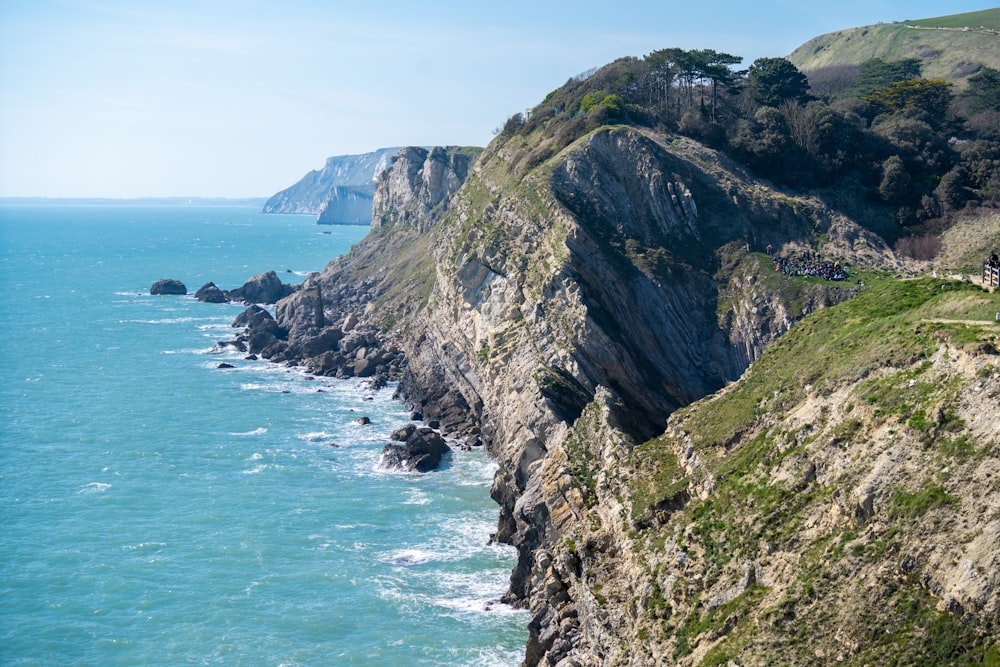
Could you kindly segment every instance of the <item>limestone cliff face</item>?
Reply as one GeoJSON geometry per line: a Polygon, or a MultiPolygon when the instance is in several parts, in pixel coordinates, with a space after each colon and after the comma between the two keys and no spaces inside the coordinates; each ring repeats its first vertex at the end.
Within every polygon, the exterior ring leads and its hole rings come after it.
{"type": "MultiPolygon", "coordinates": [[[[404,149],[377,184],[373,234],[315,278],[325,294],[363,284],[363,297],[340,303],[326,319],[357,316],[363,325],[376,327],[407,355],[399,394],[449,435],[484,443],[500,465],[491,493],[501,507],[497,538],[518,547],[507,600],[533,611],[525,664],[668,664],[678,658],[690,662],[716,644],[693,633],[692,614],[706,614],[795,571],[766,566],[757,556],[731,561],[724,577],[702,564],[719,538],[663,533],[669,517],[718,492],[720,450],[703,451],[686,437],[682,422],[671,421],[673,467],[636,460],[638,444],[662,433],[673,413],[740,378],[760,354],[806,314],[855,296],[855,284],[816,284],[777,279],[763,247],[770,243],[781,253],[817,250],[851,264],[891,266],[894,259],[882,241],[815,199],[769,189],[720,156],[693,142],[626,127],[605,127],[588,134],[545,163],[526,171],[517,165],[525,147],[499,140],[474,162],[450,149],[404,149]],[[649,474],[657,499],[647,506],[633,497],[649,474]],[[682,579],[688,562],[716,580],[682,579]]],[[[779,474],[814,479],[820,464],[804,456],[779,474]]]]}
{"type": "Polygon", "coordinates": [[[528,663],[578,665],[727,664],[874,664],[889,659],[901,664],[986,664],[997,655],[1000,614],[1000,528],[995,478],[1000,472],[1000,417],[993,407],[1000,398],[998,336],[985,314],[999,303],[974,289],[930,281],[896,290],[898,324],[879,323],[869,304],[887,295],[807,321],[787,335],[741,382],[672,415],[661,438],[637,446],[608,423],[609,402],[600,395],[540,469],[554,511],[549,522],[563,527],[562,540],[544,542],[534,553],[531,576],[536,592],[528,663]],[[946,312],[961,302],[976,302],[980,321],[921,318],[938,307],[946,312]],[[836,357],[852,350],[859,364],[874,362],[869,375],[836,357]],[[807,348],[810,362],[799,368],[794,360],[807,348]],[[938,298],[942,288],[958,291],[957,298],[938,298]],[[857,325],[876,331],[871,339],[858,332],[857,325]],[[831,358],[816,351],[827,344],[831,358]]]}
{"type": "Polygon", "coordinates": [[[447,205],[448,200],[466,180],[471,162],[480,150],[475,148],[436,147],[429,150],[417,147],[401,149],[392,159],[392,168],[381,173],[377,178],[372,210],[372,228],[377,231],[386,225],[419,222],[425,232],[431,209],[442,204],[447,205]]]}
{"type": "Polygon", "coordinates": [[[372,203],[374,184],[370,186],[333,186],[326,199],[320,206],[317,217],[317,224],[344,225],[370,225],[371,221],[372,203]]]}
{"type": "MultiPolygon", "coordinates": [[[[358,192],[351,191],[353,187],[370,195],[372,185],[377,175],[389,166],[391,157],[400,149],[396,148],[383,148],[370,153],[351,155],[334,156],[327,159],[322,169],[311,171],[294,184],[270,197],[263,207],[263,213],[293,213],[318,215],[323,208],[336,210],[339,205],[349,206],[351,201],[357,199],[358,192]],[[347,190],[337,190],[338,186],[346,186],[347,190]]],[[[342,224],[341,220],[334,220],[327,218],[326,224],[342,224]]],[[[363,224],[369,224],[370,203],[363,224]]],[[[360,224],[351,221],[354,217],[353,213],[347,220],[349,224],[360,224]]]]}

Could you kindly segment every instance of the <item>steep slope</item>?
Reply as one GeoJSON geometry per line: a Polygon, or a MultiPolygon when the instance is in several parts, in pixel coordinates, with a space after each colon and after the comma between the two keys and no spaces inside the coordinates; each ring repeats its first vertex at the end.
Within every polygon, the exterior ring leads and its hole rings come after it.
{"type": "Polygon", "coordinates": [[[540,649],[548,632],[561,633],[569,617],[576,632],[563,664],[679,665],[864,664],[996,664],[1000,657],[1000,394],[1000,326],[993,321],[1000,299],[967,284],[924,279],[875,285],[853,301],[810,315],[772,346],[738,383],[671,416],[664,435],[637,447],[621,433],[603,433],[601,402],[587,408],[588,428],[546,463],[542,474],[569,499],[574,520],[561,541],[536,554],[534,568],[555,601],[536,613],[540,649]],[[591,477],[565,474],[589,466],[591,477]]]}
{"type": "MultiPolygon", "coordinates": [[[[323,210],[337,211],[342,207],[348,207],[351,199],[357,199],[359,192],[370,198],[374,190],[373,184],[377,175],[389,166],[391,157],[399,151],[397,147],[380,149],[370,153],[329,157],[322,169],[309,172],[299,181],[269,198],[263,208],[263,213],[294,213],[318,215],[323,210]],[[352,186],[346,190],[335,189],[337,186],[352,186]]],[[[368,224],[370,217],[370,203],[369,214],[360,224],[368,224]]]]}
{"type": "Polygon", "coordinates": [[[320,206],[317,217],[317,224],[339,224],[370,225],[371,221],[372,201],[375,190],[374,183],[363,186],[354,186],[336,185],[331,187],[326,199],[320,206]]]}
{"type": "Polygon", "coordinates": [[[819,36],[805,43],[788,56],[789,60],[804,72],[839,65],[857,65],[872,58],[893,61],[915,58],[922,62],[922,75],[926,78],[940,78],[962,86],[968,77],[975,74],[982,66],[1000,68],[1000,8],[930,19],[906,21],[853,28],[819,36]]]}
{"type": "MultiPolygon", "coordinates": [[[[892,256],[881,240],[817,200],[769,188],[720,155],[692,141],[628,127],[600,127],[525,174],[517,159],[533,137],[520,135],[492,144],[465,176],[450,168],[443,178],[426,178],[429,154],[405,150],[379,182],[377,230],[315,278],[333,322],[354,312],[365,326],[377,327],[408,357],[400,394],[449,435],[484,442],[501,466],[492,491],[502,509],[497,538],[516,545],[520,553],[507,600],[535,611],[527,663],[554,662],[581,646],[597,647],[582,625],[585,600],[554,584],[537,559],[560,549],[598,498],[593,481],[612,461],[572,458],[583,444],[638,442],[661,433],[670,413],[735,380],[764,349],[806,313],[854,296],[857,284],[776,278],[769,257],[759,252],[769,243],[785,254],[807,249],[856,265],[892,265],[892,256]],[[464,184],[448,199],[444,191],[464,178],[464,184]]],[[[453,152],[444,152],[442,164],[456,164],[453,152]]]]}

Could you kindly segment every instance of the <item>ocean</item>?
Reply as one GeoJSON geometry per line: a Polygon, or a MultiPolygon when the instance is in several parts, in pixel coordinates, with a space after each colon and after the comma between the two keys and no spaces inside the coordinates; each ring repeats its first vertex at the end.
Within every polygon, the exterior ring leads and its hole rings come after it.
{"type": "Polygon", "coordinates": [[[390,432],[408,422],[408,411],[391,400],[392,387],[374,393],[360,381],[311,377],[300,370],[213,351],[213,344],[233,337],[231,323],[243,306],[199,303],[190,296],[150,296],[148,287],[159,278],[180,278],[192,293],[210,279],[224,289],[236,288],[255,273],[274,268],[284,282],[298,282],[364,237],[366,228],[316,226],[311,216],[263,215],[248,206],[2,205],[0,217],[0,665],[517,665],[527,638],[527,613],[498,603],[516,556],[510,548],[488,543],[498,515],[488,493],[495,467],[482,451],[455,452],[443,470],[427,474],[386,473],[376,466],[390,432]]]}

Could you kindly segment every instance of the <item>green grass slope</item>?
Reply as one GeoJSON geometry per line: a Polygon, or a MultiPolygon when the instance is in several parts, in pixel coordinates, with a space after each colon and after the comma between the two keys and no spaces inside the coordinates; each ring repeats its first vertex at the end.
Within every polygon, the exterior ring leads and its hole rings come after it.
{"type": "Polygon", "coordinates": [[[995,496],[1000,437],[997,397],[1000,296],[965,283],[929,279],[875,281],[858,298],[807,317],[769,349],[738,383],[673,415],[665,435],[634,449],[624,473],[630,490],[637,560],[648,564],[648,599],[638,600],[640,633],[672,647],[672,658],[680,665],[769,664],[1000,665],[997,579],[979,579],[974,591],[963,582],[957,567],[964,562],[978,576],[996,562],[999,509],[995,496]]]}
{"type": "Polygon", "coordinates": [[[805,43],[788,56],[789,60],[802,70],[807,71],[838,65],[857,65],[872,58],[893,61],[918,57],[923,63],[923,76],[927,78],[942,78],[960,86],[982,66],[1000,68],[1000,8],[927,19],[902,21],[848,29],[820,36],[805,43]]]}

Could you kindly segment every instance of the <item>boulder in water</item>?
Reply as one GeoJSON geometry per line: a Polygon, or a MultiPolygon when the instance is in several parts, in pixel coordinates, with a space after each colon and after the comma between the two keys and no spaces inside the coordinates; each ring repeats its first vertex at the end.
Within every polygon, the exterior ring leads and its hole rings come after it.
{"type": "Polygon", "coordinates": [[[187,289],[182,281],[171,278],[165,278],[157,281],[150,287],[150,295],[187,295],[187,289]]]}
{"type": "Polygon", "coordinates": [[[224,292],[212,282],[208,282],[197,290],[194,296],[199,301],[207,303],[226,303],[228,300],[224,292]]]}
{"type": "Polygon", "coordinates": [[[296,286],[282,284],[276,273],[272,270],[254,276],[240,287],[229,292],[229,299],[235,301],[242,301],[248,304],[255,304],[259,303],[272,304],[296,291],[296,286]]]}
{"type": "Polygon", "coordinates": [[[392,470],[427,472],[438,468],[444,456],[451,451],[448,445],[440,435],[429,428],[424,427],[416,428],[406,427],[393,434],[393,439],[406,438],[403,445],[391,444],[386,445],[383,451],[380,463],[380,468],[392,470]]]}

